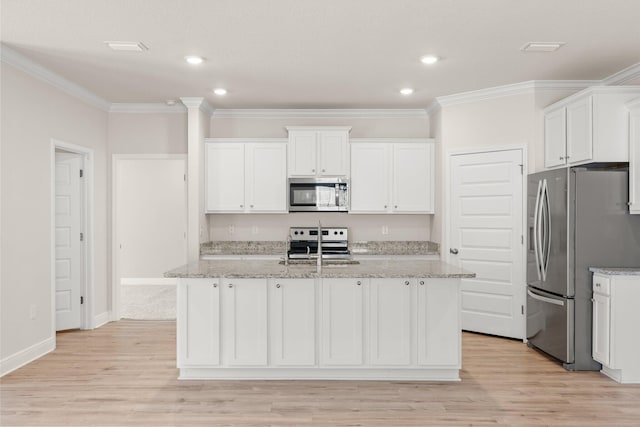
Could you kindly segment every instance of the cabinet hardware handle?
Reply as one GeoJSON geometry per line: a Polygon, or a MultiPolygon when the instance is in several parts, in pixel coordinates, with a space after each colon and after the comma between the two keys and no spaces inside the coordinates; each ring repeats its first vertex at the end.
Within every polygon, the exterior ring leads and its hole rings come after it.
{"type": "Polygon", "coordinates": [[[405,281],[405,283],[404,284],[408,286],[410,283],[409,281],[405,281]]]}
{"type": "Polygon", "coordinates": [[[311,171],[315,173],[316,170],[315,169],[311,169],[313,170],[311,171]]]}
{"type": "Polygon", "coordinates": [[[424,281],[420,281],[420,285],[424,285],[425,282],[424,281]]]}
{"type": "Polygon", "coordinates": [[[396,205],[393,207],[397,209],[399,207],[396,205]]]}
{"type": "Polygon", "coordinates": [[[276,288],[280,288],[282,286],[280,284],[276,284],[276,288]]]}
{"type": "Polygon", "coordinates": [[[360,286],[361,285],[361,281],[357,281],[357,285],[360,286]]]}
{"type": "Polygon", "coordinates": [[[250,204],[250,208],[253,208],[254,207],[253,203],[251,206],[250,204]]]}
{"type": "Polygon", "coordinates": [[[322,169],[322,172],[325,172],[325,169],[322,169]]]}
{"type": "Polygon", "coordinates": [[[568,155],[564,157],[566,158],[564,159],[568,159],[571,157],[568,155]]]}
{"type": "Polygon", "coordinates": [[[243,205],[241,203],[240,208],[243,208],[243,205]]]}
{"type": "Polygon", "coordinates": [[[218,284],[217,286],[217,283],[214,283],[213,286],[215,288],[217,288],[218,284]]]}
{"type": "Polygon", "coordinates": [[[231,284],[228,284],[228,287],[231,288],[233,287],[233,284],[229,283],[231,284]]]}
{"type": "Polygon", "coordinates": [[[596,287],[600,287],[601,286],[600,283],[596,283],[596,287]]]}
{"type": "Polygon", "coordinates": [[[386,210],[388,206],[386,205],[384,205],[384,207],[386,210]]]}
{"type": "Polygon", "coordinates": [[[565,157],[561,156],[560,155],[559,160],[564,160],[564,158],[565,157]]]}

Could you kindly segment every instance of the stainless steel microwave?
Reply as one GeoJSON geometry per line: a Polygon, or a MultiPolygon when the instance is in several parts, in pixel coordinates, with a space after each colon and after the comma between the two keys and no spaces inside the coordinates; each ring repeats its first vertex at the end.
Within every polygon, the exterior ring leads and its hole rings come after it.
{"type": "Polygon", "coordinates": [[[341,177],[326,177],[324,178],[289,178],[288,184],[289,188],[288,196],[289,202],[289,212],[326,212],[330,211],[341,212],[347,212],[349,204],[349,192],[348,179],[341,177]]]}

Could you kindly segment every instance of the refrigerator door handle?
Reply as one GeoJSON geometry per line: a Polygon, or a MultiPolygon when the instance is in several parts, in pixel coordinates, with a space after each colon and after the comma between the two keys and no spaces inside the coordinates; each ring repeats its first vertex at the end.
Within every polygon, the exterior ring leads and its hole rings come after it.
{"type": "Polygon", "coordinates": [[[560,306],[564,306],[564,301],[551,298],[540,295],[533,292],[529,289],[528,288],[527,293],[531,298],[544,302],[560,306]]]}
{"type": "Polygon", "coordinates": [[[541,275],[541,271],[539,251],[540,244],[539,241],[539,207],[541,196],[542,181],[538,181],[538,187],[536,195],[536,200],[534,212],[533,229],[533,237],[534,249],[536,265],[536,269],[538,280],[542,279],[541,275]]]}
{"type": "Polygon", "coordinates": [[[547,184],[547,180],[545,179],[542,186],[542,206],[541,211],[545,216],[544,218],[545,226],[543,230],[544,236],[541,249],[541,259],[543,280],[546,280],[550,256],[551,236],[551,220],[548,185],[547,184]]]}

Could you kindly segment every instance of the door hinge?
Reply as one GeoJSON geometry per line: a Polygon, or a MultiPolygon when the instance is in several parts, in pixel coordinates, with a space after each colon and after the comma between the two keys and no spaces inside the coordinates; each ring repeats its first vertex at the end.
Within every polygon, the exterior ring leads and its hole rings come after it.
{"type": "Polygon", "coordinates": [[[523,175],[523,164],[519,164],[521,175],[523,175]]]}
{"type": "Polygon", "coordinates": [[[524,237],[525,236],[521,235],[521,243],[523,246],[524,242],[524,237]]]}
{"type": "Polygon", "coordinates": [[[521,314],[524,315],[524,307],[525,306],[521,305],[521,314]]]}
{"type": "Polygon", "coordinates": [[[80,304],[83,304],[84,302],[84,297],[82,296],[80,296],[80,304]]]}
{"type": "Polygon", "coordinates": [[[81,169],[80,168],[79,173],[80,178],[84,177],[83,176],[83,170],[81,169]]]}
{"type": "Polygon", "coordinates": [[[82,232],[80,234],[80,241],[83,241],[84,240],[84,236],[82,232]]]}
{"type": "Polygon", "coordinates": [[[183,178],[186,183],[187,178],[186,174],[184,174],[183,177],[183,178]]]}

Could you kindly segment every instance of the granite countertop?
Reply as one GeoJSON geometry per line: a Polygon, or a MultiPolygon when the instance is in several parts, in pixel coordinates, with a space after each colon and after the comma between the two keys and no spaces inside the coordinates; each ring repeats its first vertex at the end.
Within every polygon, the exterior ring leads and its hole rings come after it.
{"type": "MultiPolygon", "coordinates": [[[[349,245],[352,255],[356,256],[363,255],[439,255],[439,244],[434,242],[426,241],[350,241],[349,245]]],[[[282,256],[285,252],[287,247],[287,241],[213,241],[200,244],[200,254],[204,256],[217,255],[245,255],[249,256],[276,255],[282,256]]]]}
{"type": "Polygon", "coordinates": [[[322,267],[322,273],[316,273],[316,265],[280,265],[278,260],[203,260],[182,266],[165,273],[165,277],[176,278],[473,278],[475,274],[443,262],[432,260],[393,260],[362,261],[358,264],[326,265],[322,267]]]}
{"type": "Polygon", "coordinates": [[[621,275],[630,276],[628,275],[636,276],[636,275],[640,276],[640,267],[591,267],[589,270],[594,273],[597,273],[607,275],[621,275]]]}

